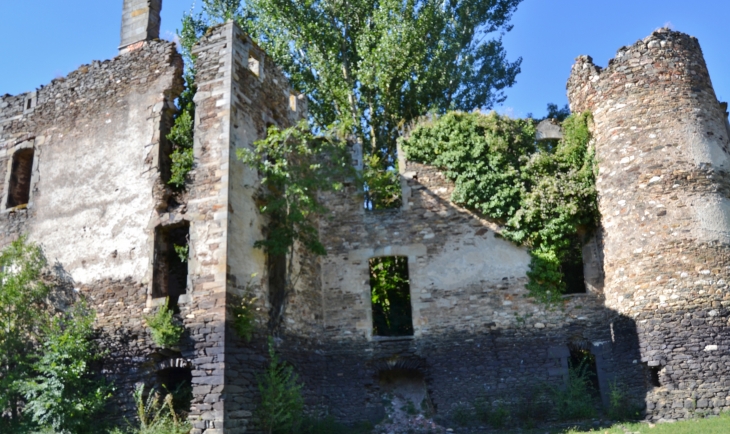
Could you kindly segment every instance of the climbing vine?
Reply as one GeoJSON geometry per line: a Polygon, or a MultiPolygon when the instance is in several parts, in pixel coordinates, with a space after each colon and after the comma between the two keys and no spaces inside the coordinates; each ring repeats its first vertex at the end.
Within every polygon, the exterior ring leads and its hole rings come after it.
{"type": "Polygon", "coordinates": [[[166,137],[172,145],[172,150],[170,156],[171,163],[169,184],[179,189],[184,187],[188,173],[192,170],[194,163],[193,151],[194,135],[195,104],[193,100],[197,90],[195,79],[196,72],[194,67],[195,57],[192,53],[192,48],[206,29],[204,25],[191,14],[186,14],[182,21],[182,29],[177,32],[179,38],[182,55],[185,63],[184,80],[186,86],[176,102],[178,110],[174,118],[174,123],[169,133],[166,137]]]}
{"type": "Polygon", "coordinates": [[[547,303],[556,302],[565,291],[567,278],[565,270],[581,259],[582,236],[595,228],[599,219],[595,182],[593,150],[589,147],[590,135],[589,129],[590,113],[570,115],[563,123],[564,138],[558,141],[535,142],[535,122],[531,119],[512,119],[492,113],[488,114],[453,112],[417,125],[408,137],[402,140],[402,148],[410,160],[437,166],[456,184],[451,201],[497,220],[504,225],[502,236],[516,243],[528,246],[532,257],[527,288],[532,297],[547,303]]]}
{"type": "Polygon", "coordinates": [[[238,158],[261,175],[261,188],[256,198],[261,213],[268,217],[267,233],[264,239],[256,241],[255,246],[266,252],[272,265],[282,260],[282,268],[269,272],[280,275],[284,280],[276,291],[270,291],[270,330],[275,333],[281,324],[286,301],[296,282],[293,260],[295,242],[316,255],[326,255],[326,250],[319,237],[317,218],[328,211],[318,198],[321,193],[341,190],[346,182],[356,182],[358,175],[351,161],[350,153],[344,141],[339,139],[334,131],[322,135],[314,134],[304,121],[290,128],[282,130],[270,126],[266,139],[255,142],[252,149],[242,148],[237,151],[238,158]]]}

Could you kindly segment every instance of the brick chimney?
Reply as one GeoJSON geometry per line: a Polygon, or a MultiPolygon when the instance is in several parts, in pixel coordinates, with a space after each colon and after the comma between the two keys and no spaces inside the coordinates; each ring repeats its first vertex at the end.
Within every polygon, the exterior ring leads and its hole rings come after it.
{"type": "Polygon", "coordinates": [[[120,53],[131,51],[142,45],[146,41],[159,38],[160,26],[160,14],[162,6],[162,0],[123,0],[123,15],[122,19],[120,53]]]}

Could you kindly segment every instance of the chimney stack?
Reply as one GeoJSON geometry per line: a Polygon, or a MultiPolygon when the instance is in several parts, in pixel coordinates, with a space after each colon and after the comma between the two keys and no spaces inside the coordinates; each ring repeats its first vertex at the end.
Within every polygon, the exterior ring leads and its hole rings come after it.
{"type": "Polygon", "coordinates": [[[132,51],[140,46],[146,41],[159,38],[160,28],[160,14],[162,6],[162,0],[124,0],[123,5],[123,15],[122,20],[120,53],[132,51]]]}

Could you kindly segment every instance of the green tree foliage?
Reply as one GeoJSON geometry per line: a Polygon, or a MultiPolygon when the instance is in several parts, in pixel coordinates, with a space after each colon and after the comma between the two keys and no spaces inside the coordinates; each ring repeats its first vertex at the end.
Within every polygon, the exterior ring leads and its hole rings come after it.
{"type": "Polygon", "coordinates": [[[352,136],[363,142],[367,154],[379,154],[384,168],[394,162],[396,141],[402,126],[430,111],[444,112],[449,109],[471,110],[476,107],[489,107],[504,100],[503,89],[514,83],[522,61],[508,62],[498,33],[511,30],[508,22],[521,0],[471,0],[453,1],[431,0],[356,0],[344,2],[340,0],[250,0],[249,5],[252,17],[244,23],[260,44],[288,74],[293,87],[309,96],[311,114],[316,125],[323,127],[333,124],[347,125],[352,136]]]}
{"type": "Polygon", "coordinates": [[[237,150],[238,158],[251,167],[257,170],[261,177],[262,190],[258,198],[261,213],[271,217],[267,238],[256,242],[255,246],[272,255],[283,255],[291,253],[295,242],[299,242],[316,255],[326,255],[326,250],[320,241],[315,217],[328,211],[317,197],[320,193],[341,190],[347,180],[353,181],[358,177],[352,165],[350,153],[344,141],[340,140],[333,134],[317,135],[303,122],[296,126],[283,130],[270,126],[266,139],[255,142],[253,149],[242,148],[237,150]]]}
{"type": "Polygon", "coordinates": [[[173,310],[169,308],[169,298],[167,298],[164,305],[160,306],[154,314],[149,316],[145,316],[145,320],[150,330],[152,338],[156,345],[163,348],[171,348],[176,346],[179,342],[184,331],[184,327],[177,322],[173,316],[174,314],[173,310]]]}
{"type": "Polygon", "coordinates": [[[281,361],[275,350],[272,337],[269,341],[269,350],[270,362],[263,375],[258,378],[258,386],[261,397],[261,401],[256,411],[256,416],[261,429],[266,433],[291,433],[296,431],[302,419],[302,413],[304,404],[301,392],[302,385],[298,382],[298,378],[291,366],[281,361]]]}
{"type": "MultiPolygon", "coordinates": [[[[0,256],[0,314],[0,408],[3,413],[9,412],[10,422],[16,422],[21,418],[20,409],[23,402],[20,388],[24,381],[33,376],[33,359],[37,349],[29,343],[42,340],[42,332],[38,327],[48,319],[45,310],[45,301],[50,289],[40,281],[40,277],[45,261],[38,247],[28,243],[22,238],[5,248],[0,256]]],[[[0,422],[7,423],[7,418],[1,418],[0,422]]]]}
{"type": "Polygon", "coordinates": [[[327,212],[317,196],[322,193],[341,190],[347,180],[355,182],[358,176],[352,164],[350,153],[345,143],[333,134],[315,135],[303,121],[298,125],[285,130],[270,127],[266,139],[256,142],[253,149],[242,148],[237,151],[239,159],[260,173],[262,187],[257,198],[260,212],[268,218],[266,238],[256,241],[255,247],[265,250],[271,262],[281,257],[285,263],[282,288],[270,288],[269,299],[271,305],[269,327],[275,334],[282,323],[286,302],[296,282],[293,259],[295,243],[299,243],[309,251],[317,255],[326,255],[326,250],[319,238],[317,218],[327,212]]]}
{"type": "Polygon", "coordinates": [[[413,330],[407,257],[396,256],[374,258],[370,260],[370,275],[371,297],[373,312],[373,334],[381,336],[394,336],[413,335],[413,330]]]}
{"type": "Polygon", "coordinates": [[[170,178],[167,183],[179,189],[183,188],[186,182],[188,173],[192,170],[194,163],[193,151],[194,135],[195,105],[193,99],[197,90],[197,86],[195,82],[195,57],[192,53],[192,49],[205,29],[200,20],[190,13],[184,15],[182,22],[182,28],[177,32],[185,65],[184,75],[185,87],[177,101],[178,110],[174,118],[174,124],[166,138],[172,145],[170,178]]]}
{"type": "Polygon", "coordinates": [[[94,314],[82,303],[78,303],[66,312],[57,312],[46,302],[51,289],[42,282],[41,273],[46,263],[39,247],[20,238],[4,249],[0,257],[0,374],[0,431],[24,433],[39,429],[65,433],[91,433],[92,419],[102,408],[109,394],[109,388],[94,378],[91,366],[100,356],[93,339],[94,314]]]}
{"type": "Polygon", "coordinates": [[[368,167],[364,176],[370,209],[397,208],[400,204],[400,187],[396,170],[396,143],[405,125],[428,112],[442,113],[450,109],[470,110],[476,107],[490,107],[505,100],[503,90],[513,85],[522,60],[508,61],[500,36],[510,30],[509,21],[521,0],[385,0],[357,0],[344,2],[340,0],[249,0],[245,5],[239,0],[203,0],[203,14],[186,16],[188,32],[180,35],[201,35],[211,25],[233,18],[241,25],[287,74],[293,87],[309,97],[309,110],[313,127],[322,130],[334,125],[346,131],[348,138],[363,144],[368,167]]]}
{"type": "Polygon", "coordinates": [[[455,203],[475,210],[504,224],[503,236],[517,243],[531,247],[532,263],[527,288],[534,297],[546,302],[556,301],[565,290],[564,267],[580,260],[581,236],[595,228],[599,218],[595,182],[593,151],[589,148],[590,134],[588,125],[592,117],[587,113],[569,116],[563,124],[564,138],[556,143],[542,145],[536,144],[534,121],[507,118],[493,113],[488,114],[454,112],[425,122],[416,127],[401,144],[409,159],[438,166],[456,183],[452,198],[455,203]]]}
{"type": "Polygon", "coordinates": [[[49,322],[41,325],[44,338],[33,366],[34,375],[21,383],[21,389],[26,400],[25,413],[29,414],[36,425],[43,427],[50,427],[59,432],[70,432],[75,433],[92,432],[92,416],[101,412],[110,393],[110,388],[89,375],[90,365],[99,358],[96,342],[92,340],[94,332],[93,327],[95,315],[84,303],[77,303],[70,312],[52,317],[49,322]]]}

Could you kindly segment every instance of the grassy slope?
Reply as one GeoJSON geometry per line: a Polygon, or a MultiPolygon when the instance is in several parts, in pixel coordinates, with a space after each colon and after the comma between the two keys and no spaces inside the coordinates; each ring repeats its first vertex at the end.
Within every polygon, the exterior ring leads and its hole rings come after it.
{"type": "Polygon", "coordinates": [[[655,434],[723,434],[730,433],[730,413],[725,413],[718,417],[712,417],[704,419],[698,419],[673,423],[668,423],[651,425],[644,423],[626,423],[618,424],[611,428],[607,428],[590,431],[568,431],[564,434],[598,433],[605,434],[623,434],[628,433],[655,434]]]}

